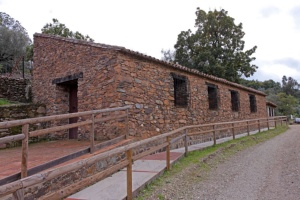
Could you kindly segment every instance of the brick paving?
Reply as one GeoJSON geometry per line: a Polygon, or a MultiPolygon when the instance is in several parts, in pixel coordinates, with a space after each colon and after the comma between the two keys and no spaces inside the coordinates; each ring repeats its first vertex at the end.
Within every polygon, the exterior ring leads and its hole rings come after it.
{"type": "MultiPolygon", "coordinates": [[[[57,141],[50,141],[46,142],[34,143],[29,145],[28,160],[28,169],[67,155],[83,149],[89,147],[89,141],[65,140],[61,140],[57,141]]],[[[13,147],[15,148],[1,149],[0,152],[0,180],[6,177],[21,172],[21,147],[13,147]]],[[[59,165],[58,166],[64,165],[71,162],[92,156],[93,155],[102,152],[106,150],[110,149],[129,141],[125,140],[114,145],[101,149],[97,151],[93,154],[87,154],[59,165]]]]}

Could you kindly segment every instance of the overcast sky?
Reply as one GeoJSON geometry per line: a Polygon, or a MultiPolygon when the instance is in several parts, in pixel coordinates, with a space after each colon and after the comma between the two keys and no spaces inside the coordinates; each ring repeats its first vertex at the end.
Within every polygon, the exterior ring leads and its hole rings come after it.
{"type": "Polygon", "coordinates": [[[45,24],[52,22],[52,18],[56,18],[73,31],[78,31],[85,35],[87,34],[91,37],[98,43],[121,46],[161,59],[161,49],[172,49],[177,39],[178,34],[189,29],[193,29],[196,16],[195,13],[197,6],[206,11],[223,8],[228,11],[228,15],[235,19],[236,24],[243,23],[243,29],[246,34],[244,38],[246,45],[244,51],[256,45],[258,46],[255,54],[253,54],[256,58],[255,64],[259,67],[255,75],[250,78],[262,81],[271,79],[281,82],[282,75],[291,76],[300,82],[300,0],[261,0],[253,1],[231,0],[130,0],[11,0],[0,0],[0,11],[8,14],[15,19],[19,21],[28,32],[31,37],[35,32],[39,33],[45,24]]]}

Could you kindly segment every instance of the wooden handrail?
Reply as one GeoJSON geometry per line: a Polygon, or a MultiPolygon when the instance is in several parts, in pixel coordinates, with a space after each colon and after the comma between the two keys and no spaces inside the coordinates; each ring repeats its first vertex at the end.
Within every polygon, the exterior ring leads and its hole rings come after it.
{"type": "MultiPolygon", "coordinates": [[[[249,122],[257,120],[259,119],[252,119],[250,120],[246,120],[230,122],[218,123],[214,123],[202,125],[194,125],[182,127],[172,131],[136,142],[101,153],[88,158],[83,159],[79,161],[62,166],[27,177],[5,185],[0,186],[0,197],[13,193],[20,190],[20,189],[29,187],[52,179],[57,177],[68,172],[79,169],[85,166],[89,166],[101,160],[117,154],[127,152],[127,158],[126,165],[130,168],[133,160],[141,157],[138,155],[132,156],[132,150],[140,146],[157,140],[164,139],[168,138],[166,143],[164,143],[152,148],[146,153],[144,151],[143,155],[148,155],[159,148],[170,145],[171,141],[174,142],[180,139],[185,137],[187,142],[187,130],[192,128],[196,128],[208,126],[213,126],[212,132],[216,133],[216,125],[232,124],[237,123],[246,123],[244,127],[249,128],[249,122]],[[180,132],[184,132],[184,135],[179,136],[172,141],[170,137],[180,132]]],[[[279,120],[281,121],[286,119],[286,117],[281,116],[277,117],[272,118],[275,122],[279,120]]],[[[261,118],[266,120],[270,123],[270,118],[261,118]]],[[[239,127],[241,126],[235,127],[229,127],[225,129],[230,129],[239,127]]],[[[19,137],[23,137],[23,133],[17,136],[19,137]]],[[[168,158],[167,161],[167,168],[171,168],[168,165],[168,158]]],[[[16,124],[20,125],[20,122],[12,124],[16,124]]],[[[119,166],[119,164],[115,164],[113,167],[117,165],[119,166]]],[[[120,166],[124,167],[124,164],[120,165],[120,166]]],[[[171,156],[168,154],[167,158],[171,156]]],[[[128,174],[129,177],[133,175],[128,174]]],[[[118,168],[114,168],[115,171],[118,168]]],[[[128,190],[128,193],[132,192],[128,190]]],[[[70,117],[74,117],[73,115],[70,117]]],[[[29,123],[31,122],[25,121],[29,123]]],[[[129,193],[129,197],[131,197],[129,193]]]]}
{"type": "Polygon", "coordinates": [[[15,141],[23,140],[25,137],[25,135],[23,134],[18,134],[16,135],[8,136],[1,138],[0,139],[0,144],[7,143],[15,141]]]}
{"type": "Polygon", "coordinates": [[[18,126],[26,124],[32,124],[45,122],[50,121],[66,119],[70,118],[79,117],[95,114],[98,114],[108,112],[119,111],[126,110],[131,108],[131,106],[123,106],[125,107],[109,108],[105,109],[88,111],[73,113],[63,114],[59,115],[49,116],[34,118],[25,119],[10,121],[0,122],[0,128],[8,128],[16,126],[18,126]]]}

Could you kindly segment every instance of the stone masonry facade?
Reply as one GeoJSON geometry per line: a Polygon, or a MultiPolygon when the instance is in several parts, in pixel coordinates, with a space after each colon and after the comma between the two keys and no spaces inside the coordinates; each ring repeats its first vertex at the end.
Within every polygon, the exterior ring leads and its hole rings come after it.
{"type": "MultiPolygon", "coordinates": [[[[83,74],[76,80],[78,85],[78,111],[84,111],[129,105],[131,105],[129,121],[130,135],[145,138],[170,131],[183,126],[190,125],[267,117],[265,93],[249,88],[175,64],[168,63],[122,47],[94,43],[41,34],[34,34],[34,63],[32,87],[33,87],[33,102],[46,104],[47,115],[68,113],[69,109],[69,89],[63,85],[52,83],[55,79],[73,76],[77,74],[83,74]],[[178,85],[186,91],[183,95],[184,100],[184,106],[174,105],[180,98],[174,94],[179,92],[175,83],[175,77],[179,77],[178,85]],[[232,93],[235,93],[238,99],[238,109],[233,112],[232,103],[232,93]],[[209,87],[214,94],[217,100],[212,99],[209,95],[209,87]],[[209,100],[216,102],[214,107],[210,109],[209,100]]],[[[82,129],[84,135],[87,130],[82,129]]],[[[101,136],[101,132],[96,133],[101,136]]]]}
{"type": "Polygon", "coordinates": [[[31,100],[31,88],[30,81],[27,79],[18,79],[9,77],[1,76],[0,77],[0,97],[5,98],[11,101],[24,102],[22,103],[30,102],[31,100]]]}
{"type": "MultiPolygon", "coordinates": [[[[45,105],[36,104],[28,103],[23,103],[21,104],[20,103],[16,104],[4,105],[0,106],[0,122],[10,121],[14,120],[18,120],[27,118],[42,117],[46,115],[46,112],[45,105]]],[[[23,131],[21,126],[17,126],[12,128],[2,129],[0,127],[0,138],[14,135],[19,134],[23,131]]],[[[16,146],[21,145],[21,141],[14,141],[12,142],[0,145],[0,148],[12,147],[16,146]]],[[[33,125],[30,125],[30,130],[34,130],[45,127],[45,124],[41,123],[33,125]]],[[[37,141],[43,137],[30,137],[29,142],[33,142],[37,141]]]]}

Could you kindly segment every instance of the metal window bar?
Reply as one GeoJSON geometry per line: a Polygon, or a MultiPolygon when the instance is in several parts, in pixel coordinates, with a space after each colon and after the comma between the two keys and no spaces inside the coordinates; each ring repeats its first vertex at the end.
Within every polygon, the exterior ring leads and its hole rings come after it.
{"type": "Polygon", "coordinates": [[[250,105],[250,111],[253,112],[257,112],[256,98],[255,95],[249,95],[250,105]]]}
{"type": "Polygon", "coordinates": [[[230,91],[231,93],[231,99],[232,111],[239,111],[239,95],[237,91],[230,91]]]}
{"type": "Polygon", "coordinates": [[[185,79],[181,79],[174,77],[173,76],[174,80],[174,92],[175,106],[183,106],[183,107],[188,105],[188,98],[187,87],[187,83],[185,79]]]}
{"type": "Polygon", "coordinates": [[[218,99],[217,88],[214,86],[212,86],[208,85],[208,97],[209,105],[209,109],[218,109],[218,99]]]}

